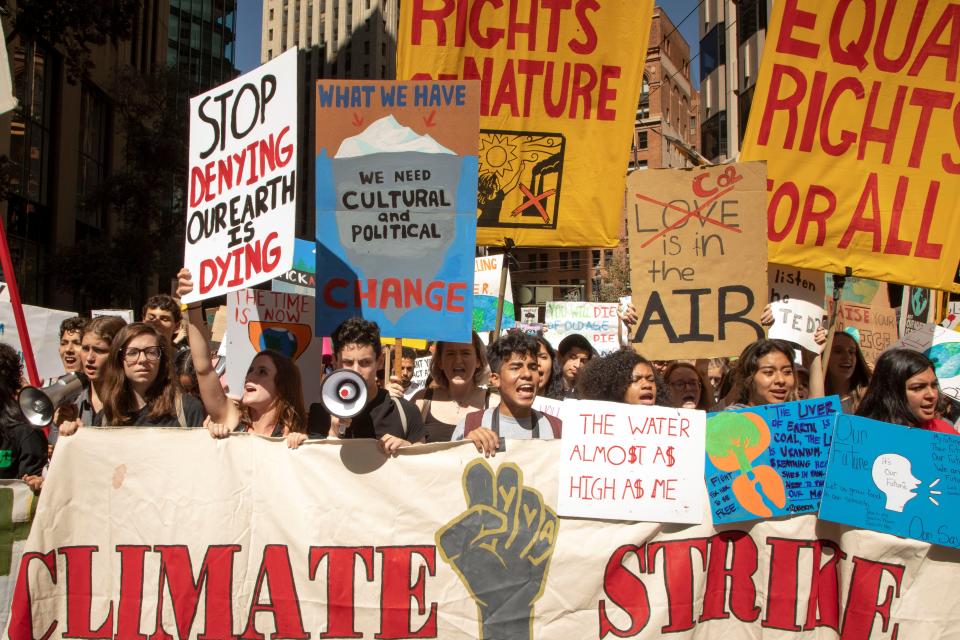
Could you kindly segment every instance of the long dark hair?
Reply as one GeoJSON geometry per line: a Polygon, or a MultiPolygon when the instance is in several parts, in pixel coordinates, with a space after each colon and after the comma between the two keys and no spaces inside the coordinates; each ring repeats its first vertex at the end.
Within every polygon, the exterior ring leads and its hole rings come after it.
{"type": "MultiPolygon", "coordinates": [[[[854,370],[850,379],[850,396],[853,402],[853,406],[857,407],[862,400],[871,379],[871,372],[863,354],[859,343],[854,337],[845,332],[840,332],[835,334],[834,339],[835,344],[838,337],[843,336],[853,342],[856,352],[854,370]]],[[[824,384],[825,396],[834,395],[837,391],[833,388],[828,364],[828,370],[825,376],[824,384]]],[[[831,354],[831,362],[833,362],[833,355],[831,354]]]]}
{"type": "Polygon", "coordinates": [[[772,352],[781,352],[790,363],[794,376],[794,385],[786,401],[796,400],[796,366],[793,361],[794,351],[790,343],[780,339],[760,339],[748,345],[740,355],[733,373],[733,385],[736,391],[736,402],[743,404],[752,404],[751,395],[753,387],[753,379],[759,368],[759,360],[772,352]]]}
{"type": "Polygon", "coordinates": [[[26,422],[17,402],[16,397],[21,386],[23,372],[20,356],[16,349],[6,343],[0,343],[0,442],[7,443],[7,429],[26,422]]]}
{"type": "Polygon", "coordinates": [[[141,335],[154,335],[162,353],[157,364],[157,376],[146,392],[145,398],[149,411],[148,417],[153,420],[168,416],[176,416],[176,398],[180,390],[174,371],[172,354],[173,348],[169,341],[151,325],[144,323],[133,323],[125,326],[117,334],[111,344],[110,355],[104,366],[104,385],[102,391],[104,425],[128,425],[138,412],[134,395],[124,371],[123,354],[128,342],[141,335]]]}
{"type": "Polygon", "coordinates": [[[856,415],[894,424],[916,427],[920,427],[921,423],[910,408],[906,398],[906,384],[909,379],[929,369],[934,369],[933,363],[925,356],[912,350],[899,348],[886,351],[877,359],[869,386],[857,410],[856,415]]]}
{"type": "Polygon", "coordinates": [[[541,335],[535,336],[537,341],[547,352],[551,359],[551,368],[549,374],[549,379],[542,393],[538,392],[538,394],[551,399],[558,400],[563,400],[564,394],[562,380],[562,374],[557,354],[555,350],[549,342],[541,335]]]}
{"type": "MultiPolygon", "coordinates": [[[[299,368],[290,358],[272,349],[267,349],[256,354],[255,359],[262,356],[270,359],[276,368],[274,383],[276,390],[276,397],[273,402],[273,407],[277,408],[277,424],[286,432],[304,432],[306,423],[306,413],[303,402],[301,378],[299,368]]],[[[241,416],[240,425],[249,426],[252,421],[249,413],[249,409],[241,404],[241,416]]]]}

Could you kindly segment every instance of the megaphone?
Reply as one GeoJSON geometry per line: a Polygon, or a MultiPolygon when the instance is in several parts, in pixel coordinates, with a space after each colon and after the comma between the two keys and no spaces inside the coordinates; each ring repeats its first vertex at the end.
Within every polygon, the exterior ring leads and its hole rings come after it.
{"type": "Polygon", "coordinates": [[[77,398],[89,383],[87,377],[82,373],[77,372],[65,374],[46,387],[40,388],[29,386],[23,388],[20,392],[18,400],[21,411],[29,423],[36,427],[44,427],[52,422],[56,408],[77,398]]]}
{"type": "Polygon", "coordinates": [[[354,417],[362,411],[367,402],[367,388],[364,379],[357,373],[350,369],[341,368],[329,374],[324,381],[321,388],[321,403],[328,413],[342,419],[349,419],[354,417]]]}

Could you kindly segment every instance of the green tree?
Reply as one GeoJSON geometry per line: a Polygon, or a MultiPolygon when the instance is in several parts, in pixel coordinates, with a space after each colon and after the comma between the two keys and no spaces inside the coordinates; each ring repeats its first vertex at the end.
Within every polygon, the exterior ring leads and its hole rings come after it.
{"type": "Polygon", "coordinates": [[[620,297],[628,295],[631,291],[630,280],[630,268],[629,259],[626,252],[614,254],[612,260],[607,261],[600,279],[598,302],[619,302],[620,297]]]}
{"type": "Polygon", "coordinates": [[[110,88],[117,125],[123,133],[123,161],[83,206],[107,206],[112,222],[110,238],[90,238],[61,249],[52,261],[62,287],[76,292],[82,299],[95,306],[116,304],[136,308],[152,285],[160,284],[161,290],[182,265],[184,224],[183,187],[187,173],[188,138],[187,103],[177,97],[177,73],[171,69],[161,69],[148,76],[126,68],[115,75],[110,88]]]}
{"type": "Polygon", "coordinates": [[[19,0],[12,12],[12,31],[6,35],[6,41],[10,42],[17,36],[27,39],[41,40],[58,49],[64,54],[65,69],[69,80],[74,83],[92,69],[91,47],[129,38],[132,32],[134,21],[141,9],[142,2],[135,0],[19,0]]]}

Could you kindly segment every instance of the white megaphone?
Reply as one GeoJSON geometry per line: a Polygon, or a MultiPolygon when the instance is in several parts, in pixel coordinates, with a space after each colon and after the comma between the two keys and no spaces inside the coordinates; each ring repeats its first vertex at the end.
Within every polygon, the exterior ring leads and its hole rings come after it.
{"type": "Polygon", "coordinates": [[[44,427],[52,422],[55,410],[60,406],[77,398],[88,385],[88,379],[82,372],[65,374],[46,387],[40,388],[29,386],[23,388],[20,392],[18,400],[21,411],[29,423],[36,427],[44,427]]]}
{"type": "Polygon", "coordinates": [[[342,419],[350,419],[358,415],[363,409],[367,402],[368,395],[365,381],[359,374],[350,369],[341,368],[329,374],[324,381],[321,388],[321,403],[328,413],[342,419]]]}

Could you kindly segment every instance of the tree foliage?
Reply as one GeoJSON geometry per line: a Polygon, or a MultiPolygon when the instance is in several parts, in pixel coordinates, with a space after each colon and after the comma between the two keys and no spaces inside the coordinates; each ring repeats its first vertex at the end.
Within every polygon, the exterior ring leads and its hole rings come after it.
{"type": "Polygon", "coordinates": [[[61,286],[72,290],[92,305],[119,304],[136,307],[159,275],[161,289],[182,265],[184,224],[183,186],[187,170],[188,131],[186,102],[177,99],[177,77],[175,71],[166,68],[147,76],[128,68],[116,73],[110,88],[116,122],[123,135],[123,161],[83,206],[106,206],[112,222],[109,239],[95,238],[83,240],[70,247],[63,247],[54,258],[53,270],[63,276],[57,279],[61,286]]]}
{"type": "Polygon", "coordinates": [[[12,19],[13,31],[7,35],[7,43],[17,36],[29,39],[41,40],[63,52],[67,77],[72,83],[81,78],[92,68],[91,47],[129,38],[133,30],[134,21],[141,9],[142,3],[138,0],[20,0],[16,5],[12,19]]]}
{"type": "Polygon", "coordinates": [[[621,297],[630,294],[631,290],[630,283],[630,268],[629,259],[626,252],[616,252],[611,260],[607,261],[601,276],[599,295],[599,302],[618,302],[621,297]]]}

